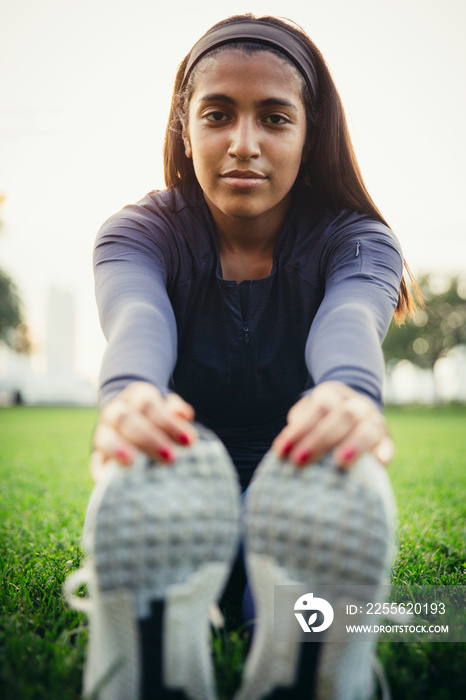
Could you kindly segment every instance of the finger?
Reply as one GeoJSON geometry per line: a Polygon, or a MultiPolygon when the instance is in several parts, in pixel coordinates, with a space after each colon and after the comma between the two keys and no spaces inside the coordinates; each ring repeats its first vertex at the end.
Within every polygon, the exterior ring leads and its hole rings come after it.
{"type": "Polygon", "coordinates": [[[347,438],[355,428],[370,415],[374,408],[357,396],[340,403],[317,423],[310,431],[306,432],[302,439],[297,442],[290,454],[290,459],[298,465],[304,465],[319,458],[347,438]]]}
{"type": "Polygon", "coordinates": [[[334,406],[338,404],[339,399],[336,397],[329,396],[323,401],[313,395],[304,397],[293,406],[288,415],[288,424],[281,432],[274,441],[272,447],[282,457],[289,455],[292,450],[301,439],[319,423],[319,422],[334,406]]]}
{"type": "Polygon", "coordinates": [[[100,452],[96,450],[91,454],[89,465],[90,470],[93,481],[96,483],[98,482],[104,472],[104,466],[106,461],[104,455],[100,452]]]}
{"type": "Polygon", "coordinates": [[[179,395],[174,393],[169,393],[165,398],[166,403],[167,407],[173,414],[185,419],[190,422],[194,420],[195,414],[194,408],[180,397],[179,395]]]}
{"type": "Polygon", "coordinates": [[[333,453],[334,458],[336,462],[340,467],[344,468],[348,467],[352,464],[363,454],[367,452],[372,452],[386,437],[386,431],[384,422],[381,416],[372,415],[369,419],[357,425],[353,431],[351,431],[333,453]]]}
{"type": "Polygon", "coordinates": [[[155,459],[170,463],[174,460],[175,443],[170,439],[168,435],[157,427],[144,415],[125,402],[117,399],[110,403],[104,408],[102,416],[103,422],[111,427],[128,442],[149,455],[155,459]]]}
{"type": "Polygon", "coordinates": [[[101,455],[103,462],[113,458],[123,465],[130,465],[134,460],[136,453],[134,446],[122,438],[122,436],[112,427],[104,423],[99,423],[94,434],[93,446],[95,451],[101,455]]]}
{"type": "Polygon", "coordinates": [[[190,422],[194,417],[194,409],[176,394],[170,394],[164,398],[158,389],[149,383],[137,382],[127,387],[120,396],[138,412],[146,416],[156,429],[167,434],[168,438],[179,444],[186,445],[192,444],[197,437],[197,432],[190,422]]]}
{"type": "Polygon", "coordinates": [[[393,440],[387,435],[380,441],[372,451],[372,452],[375,457],[383,466],[387,466],[392,460],[394,456],[395,452],[395,448],[393,440]]]}
{"type": "Polygon", "coordinates": [[[135,403],[135,407],[139,410],[142,415],[146,416],[155,427],[169,436],[170,439],[182,445],[190,445],[196,440],[198,435],[196,430],[191,423],[191,419],[185,417],[191,415],[194,417],[194,410],[187,404],[179,397],[174,396],[169,401],[168,397],[154,402],[143,396],[135,403]]]}

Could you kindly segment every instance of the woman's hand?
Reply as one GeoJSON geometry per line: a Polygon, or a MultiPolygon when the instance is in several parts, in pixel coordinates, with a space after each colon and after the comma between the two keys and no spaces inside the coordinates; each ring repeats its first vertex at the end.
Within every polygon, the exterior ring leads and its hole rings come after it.
{"type": "Polygon", "coordinates": [[[384,418],[373,401],[340,382],[330,381],[316,386],[311,394],[300,399],[289,411],[287,425],[276,438],[272,448],[282,457],[287,457],[299,467],[315,461],[324,454],[332,450],[335,461],[341,467],[348,467],[364,453],[371,452],[384,466],[389,463],[394,453],[394,445],[388,434],[386,423],[384,418]]]}
{"type": "Polygon", "coordinates": [[[165,397],[153,385],[143,382],[134,382],[126,387],[117,397],[104,406],[100,413],[94,436],[93,449],[90,464],[92,476],[96,482],[103,466],[110,459],[114,459],[124,465],[132,464],[138,450],[161,462],[168,463],[174,462],[176,445],[187,446],[197,440],[197,432],[192,425],[194,417],[194,409],[176,394],[170,394],[165,397]]]}

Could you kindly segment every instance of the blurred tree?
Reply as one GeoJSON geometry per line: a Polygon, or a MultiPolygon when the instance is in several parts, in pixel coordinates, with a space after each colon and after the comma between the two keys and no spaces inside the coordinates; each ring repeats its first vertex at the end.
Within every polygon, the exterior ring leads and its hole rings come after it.
{"type": "Polygon", "coordinates": [[[0,341],[5,343],[18,352],[29,352],[31,348],[31,344],[28,335],[28,330],[22,319],[21,302],[16,286],[7,274],[0,270],[0,341]]]}
{"type": "Polygon", "coordinates": [[[383,345],[383,350],[389,373],[400,360],[408,360],[420,368],[433,370],[436,361],[447,354],[455,345],[466,344],[466,280],[458,276],[440,279],[432,275],[426,275],[420,280],[419,285],[425,301],[425,308],[417,308],[413,317],[400,327],[392,322],[383,345]]]}
{"type": "MultiPolygon", "coordinates": [[[[31,351],[31,344],[27,327],[23,321],[22,315],[21,302],[17,288],[12,279],[4,272],[0,268],[0,342],[4,342],[18,352],[23,353],[31,351]]],[[[0,232],[3,227],[3,221],[1,215],[1,209],[6,199],[5,195],[0,193],[0,232]]]]}

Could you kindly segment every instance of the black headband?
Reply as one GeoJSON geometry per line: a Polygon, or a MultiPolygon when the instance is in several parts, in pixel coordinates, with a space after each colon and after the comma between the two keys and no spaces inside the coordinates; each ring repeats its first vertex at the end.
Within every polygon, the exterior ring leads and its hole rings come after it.
{"type": "Polygon", "coordinates": [[[240,41],[251,41],[275,48],[291,60],[304,77],[315,100],[317,96],[317,76],[309,49],[293,32],[283,27],[259,20],[242,20],[210,29],[195,45],[190,52],[187,65],[183,76],[182,87],[186,82],[190,73],[202,57],[214,48],[230,43],[240,41]]]}

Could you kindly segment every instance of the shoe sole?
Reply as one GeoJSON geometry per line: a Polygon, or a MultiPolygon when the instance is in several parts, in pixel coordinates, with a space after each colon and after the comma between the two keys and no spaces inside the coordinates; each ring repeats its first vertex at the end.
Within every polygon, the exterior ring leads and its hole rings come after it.
{"type": "Polygon", "coordinates": [[[300,584],[308,589],[315,585],[342,586],[342,592],[346,584],[380,585],[394,551],[392,544],[395,506],[391,487],[384,469],[370,457],[363,457],[350,470],[344,471],[337,468],[330,457],[306,468],[298,468],[270,452],[259,467],[247,493],[245,514],[247,565],[256,607],[256,624],[251,650],[245,666],[244,681],[234,700],[257,700],[273,695],[275,689],[280,688],[278,697],[311,697],[334,700],[353,696],[338,690],[334,666],[343,659],[337,644],[325,644],[326,649],[322,658],[320,650],[315,688],[309,687],[306,695],[287,695],[285,689],[298,687],[302,693],[302,657],[313,645],[298,643],[293,619],[290,623],[289,643],[275,641],[274,626],[274,587],[300,584]]]}
{"type": "Polygon", "coordinates": [[[110,465],[104,483],[97,485],[87,516],[89,533],[87,545],[90,553],[88,566],[70,582],[72,587],[85,580],[90,588],[90,602],[86,610],[90,616],[90,638],[84,684],[85,693],[92,693],[107,678],[97,696],[101,700],[127,700],[139,697],[141,685],[140,655],[137,621],[149,618],[154,602],[163,601],[162,655],[164,688],[183,691],[192,700],[213,700],[216,696],[209,640],[209,608],[220,596],[237,550],[239,533],[239,488],[235,472],[225,448],[209,431],[199,426],[200,438],[192,447],[179,449],[174,465],[155,464],[141,454],[130,468],[110,465]],[[125,669],[117,662],[122,658],[125,662],[125,669]],[[102,645],[112,649],[103,654],[102,645]]]}

